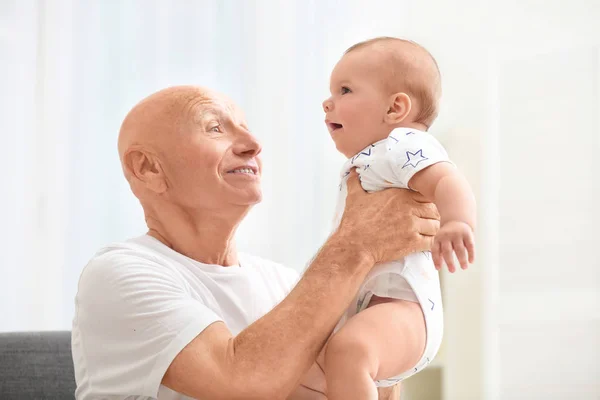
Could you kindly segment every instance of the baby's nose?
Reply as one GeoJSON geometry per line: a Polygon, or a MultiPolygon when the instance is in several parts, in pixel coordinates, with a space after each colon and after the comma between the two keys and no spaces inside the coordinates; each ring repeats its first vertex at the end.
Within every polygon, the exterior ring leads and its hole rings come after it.
{"type": "Polygon", "coordinates": [[[330,100],[332,99],[326,99],[323,103],[323,108],[324,112],[329,112],[333,110],[333,102],[330,100]]]}

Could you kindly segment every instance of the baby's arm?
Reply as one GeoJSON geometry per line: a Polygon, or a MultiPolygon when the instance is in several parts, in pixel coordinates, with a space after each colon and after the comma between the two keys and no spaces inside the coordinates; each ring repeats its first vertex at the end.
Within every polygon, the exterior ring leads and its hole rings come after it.
{"type": "Polygon", "coordinates": [[[430,166],[416,173],[409,181],[409,187],[421,193],[436,204],[441,217],[441,228],[435,238],[432,254],[435,266],[439,270],[444,259],[450,272],[455,272],[453,253],[455,253],[463,269],[467,268],[469,263],[474,262],[474,238],[473,233],[476,223],[476,202],[470,186],[464,177],[454,165],[446,162],[441,162],[430,166]]]}

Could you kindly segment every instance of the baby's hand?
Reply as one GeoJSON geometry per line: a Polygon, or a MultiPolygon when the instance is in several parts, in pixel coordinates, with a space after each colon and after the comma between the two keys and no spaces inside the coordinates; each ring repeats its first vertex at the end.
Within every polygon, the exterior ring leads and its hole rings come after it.
{"type": "Polygon", "coordinates": [[[454,252],[463,270],[467,269],[469,263],[474,263],[474,237],[472,229],[468,224],[460,221],[450,221],[443,224],[435,237],[432,252],[435,269],[440,270],[442,266],[442,261],[445,261],[449,271],[452,273],[456,271],[455,263],[453,255],[454,252]]]}

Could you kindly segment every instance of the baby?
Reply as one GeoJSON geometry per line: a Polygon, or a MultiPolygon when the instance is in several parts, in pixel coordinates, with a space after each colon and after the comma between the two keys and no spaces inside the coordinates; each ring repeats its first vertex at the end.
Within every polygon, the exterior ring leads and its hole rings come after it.
{"type": "Polygon", "coordinates": [[[443,332],[443,316],[438,272],[444,260],[450,272],[456,271],[454,255],[464,270],[474,261],[475,200],[468,183],[450,161],[446,152],[437,140],[427,132],[437,115],[441,89],[440,74],[436,61],[424,48],[410,41],[387,37],[374,39],[357,44],[348,49],[331,73],[330,86],[331,97],[323,103],[328,129],[339,151],[349,158],[344,165],[335,225],[340,223],[347,193],[346,180],[352,169],[357,169],[363,189],[371,192],[391,188],[408,188],[419,192],[437,205],[441,218],[441,228],[435,237],[432,252],[418,252],[395,262],[377,265],[369,274],[361,287],[355,300],[340,321],[317,361],[325,373],[328,400],[377,399],[377,386],[391,386],[422,370],[432,361],[440,346],[443,332]]]}

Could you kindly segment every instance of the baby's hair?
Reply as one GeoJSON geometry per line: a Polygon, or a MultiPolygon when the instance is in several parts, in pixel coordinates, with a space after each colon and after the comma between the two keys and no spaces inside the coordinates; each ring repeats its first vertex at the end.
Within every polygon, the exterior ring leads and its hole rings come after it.
{"type": "Polygon", "coordinates": [[[393,91],[397,91],[399,87],[403,88],[418,101],[420,107],[419,112],[414,121],[423,124],[429,129],[439,113],[439,100],[441,96],[441,74],[436,60],[424,47],[413,41],[392,37],[378,37],[355,44],[346,50],[344,54],[373,45],[391,43],[399,43],[409,45],[426,55],[424,66],[422,58],[390,46],[380,48],[383,54],[388,56],[393,66],[390,75],[385,77],[390,79],[384,85],[393,91]],[[416,74],[410,73],[420,71],[425,72],[426,79],[413,79],[416,74]]]}

